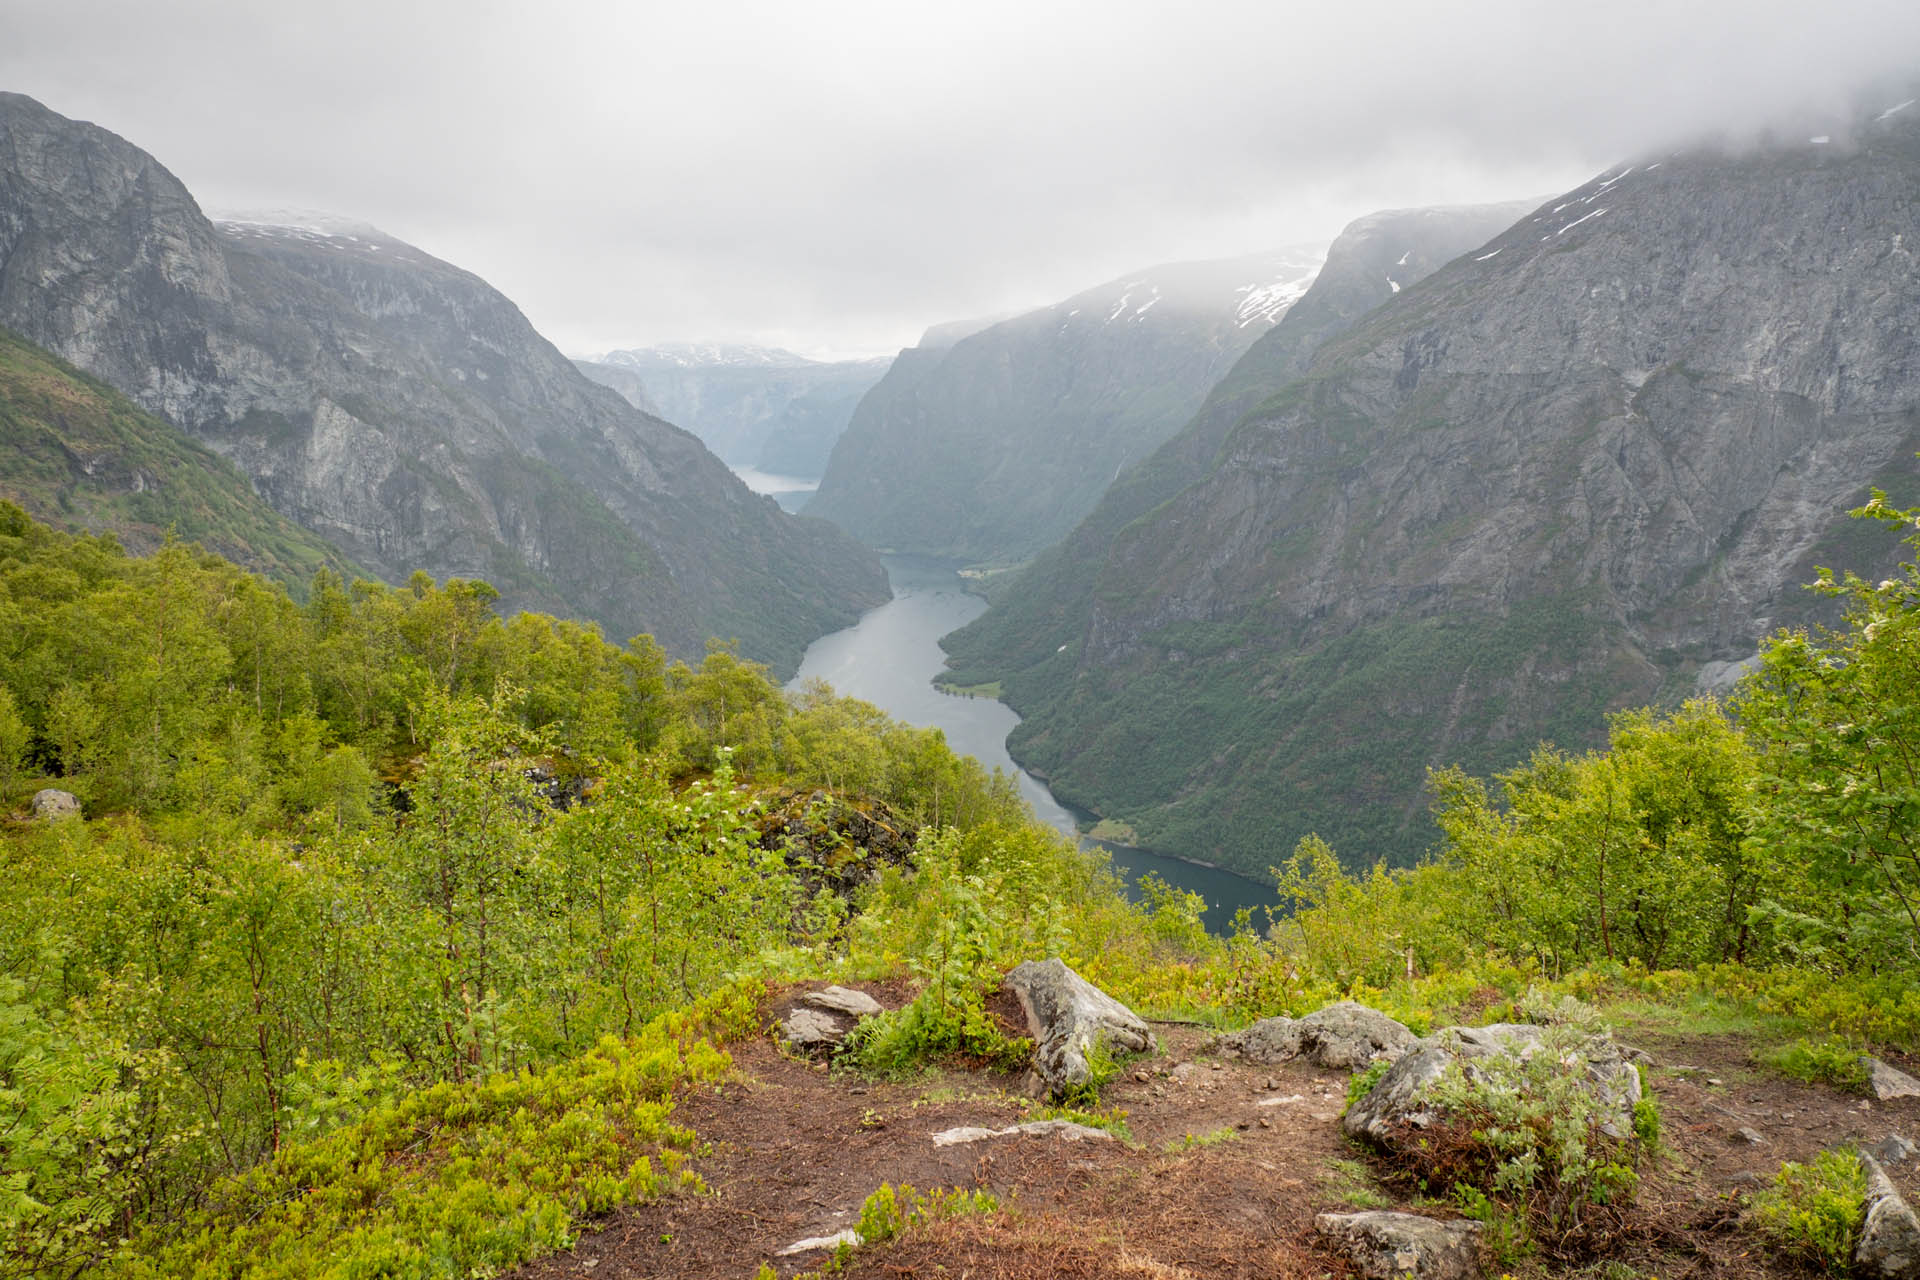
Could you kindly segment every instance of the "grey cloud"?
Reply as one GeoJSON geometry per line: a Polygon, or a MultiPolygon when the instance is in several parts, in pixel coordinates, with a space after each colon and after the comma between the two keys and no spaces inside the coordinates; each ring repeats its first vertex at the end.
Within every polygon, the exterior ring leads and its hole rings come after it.
{"type": "Polygon", "coordinates": [[[1769,124],[1833,111],[1866,85],[1920,73],[1920,7],[1905,1],[1643,3],[1061,3],[574,4],[556,8],[395,0],[296,6],[233,0],[9,2],[0,83],[120,132],[168,163],[211,206],[307,206],[361,217],[489,277],[572,350],[674,338],[748,338],[851,351],[900,345],[933,321],[1050,300],[1139,265],[1329,237],[1346,219],[1376,207],[1539,194],[1573,184],[1614,160],[1711,132],[1752,137],[1769,124]]]}

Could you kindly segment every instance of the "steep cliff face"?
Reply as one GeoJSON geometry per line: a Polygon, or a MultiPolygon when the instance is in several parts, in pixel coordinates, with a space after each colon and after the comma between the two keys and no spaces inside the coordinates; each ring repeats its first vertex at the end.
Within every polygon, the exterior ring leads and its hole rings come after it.
{"type": "Polygon", "coordinates": [[[1914,498],[1920,431],[1920,119],[1911,110],[1863,120],[1850,138],[1741,154],[1691,153],[1618,168],[1545,205],[1320,347],[1305,373],[1237,424],[1206,475],[1118,535],[1097,570],[1085,620],[1040,695],[1022,699],[1015,754],[1051,775],[1069,798],[1129,820],[1149,844],[1260,869],[1316,828],[1354,861],[1415,855],[1426,842],[1424,769],[1457,761],[1482,769],[1511,762],[1545,737],[1573,747],[1596,737],[1606,709],[1689,692],[1703,671],[1750,655],[1771,627],[1806,616],[1813,565],[1838,562],[1872,572],[1894,552],[1842,516],[1875,483],[1914,498]]]}
{"type": "Polygon", "coordinates": [[[252,569],[277,579],[299,595],[322,566],[348,577],[361,571],[332,546],[269,508],[235,467],[187,438],[177,427],[139,409],[119,393],[5,329],[0,329],[0,496],[21,506],[37,520],[72,531],[112,535],[136,555],[150,552],[170,536],[197,543],[252,569]]]}
{"type": "Polygon", "coordinates": [[[835,450],[809,513],[826,516],[874,547],[985,562],[1013,563],[1037,553],[1073,528],[1124,468],[1149,454],[1187,421],[1213,384],[1306,291],[1321,260],[1318,252],[1292,251],[1221,262],[1186,264],[1142,272],[952,341],[940,332],[902,355],[861,403],[835,450]]]}
{"type": "Polygon", "coordinates": [[[505,607],[539,607],[599,620],[618,638],[647,629],[678,653],[696,654],[708,635],[738,638],[747,654],[791,669],[808,640],[885,598],[884,576],[872,558],[823,523],[792,520],[744,487],[690,435],[638,411],[581,375],[484,281],[367,227],[328,221],[293,226],[269,219],[212,224],[182,186],[153,159],[105,130],[65,119],[18,95],[0,95],[0,320],[116,387],[236,463],[274,507],[385,576],[401,579],[413,569],[487,578],[502,590],[505,607]]]}
{"type": "Polygon", "coordinates": [[[729,463],[816,481],[822,474],[834,443],[845,429],[861,397],[884,375],[891,361],[885,358],[834,362],[816,361],[779,349],[683,344],[612,352],[595,362],[577,362],[590,378],[621,390],[631,403],[640,403],[628,390],[633,386],[653,405],[652,412],[693,432],[714,452],[729,463]]]}
{"type": "Polygon", "coordinates": [[[1068,668],[1061,655],[1084,633],[1091,613],[1094,580],[1118,532],[1205,474],[1231,428],[1267,397],[1297,378],[1322,344],[1449,261],[1505,229],[1532,207],[1524,203],[1385,211],[1355,221],[1333,243],[1312,285],[1210,391],[1190,422],[1145,459],[1124,471],[1102,495],[1093,510],[1062,540],[996,590],[992,609],[972,624],[944,640],[960,684],[1002,683],[1016,705],[1038,704],[1068,668]]]}

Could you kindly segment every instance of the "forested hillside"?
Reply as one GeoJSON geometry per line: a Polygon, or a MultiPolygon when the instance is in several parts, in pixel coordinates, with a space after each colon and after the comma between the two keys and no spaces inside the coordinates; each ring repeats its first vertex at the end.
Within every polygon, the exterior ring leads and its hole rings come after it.
{"type": "MultiPolygon", "coordinates": [[[[5,1275],[486,1275],[563,1246],[595,1218],[700,1186],[713,1153],[675,1118],[680,1099],[730,1086],[729,1058],[759,1036],[771,982],[884,979],[908,994],[841,1049],[840,1065],[887,1079],[940,1064],[1020,1066],[1032,1049],[989,1003],[1010,965],[1051,954],[1150,1015],[1228,1026],[1362,998],[1424,1032],[1451,1018],[1596,1019],[1596,1005],[1711,1017],[1839,1080],[1857,1045],[1920,1049],[1920,893],[1911,715],[1920,574],[1826,582],[1851,615],[1844,632],[1782,634],[1732,703],[1616,716],[1606,752],[1540,752],[1491,782],[1448,768],[1432,777],[1444,849],[1420,869],[1348,875],[1325,842],[1306,838],[1273,872],[1288,909],[1209,938],[1192,897],[1148,880],[1145,906],[1127,906],[1099,864],[1028,820],[1012,788],[918,731],[817,688],[793,697],[729,653],[669,665],[651,642],[611,646],[591,627],[526,613],[502,622],[484,583],[417,579],[402,591],[319,573],[306,601],[179,542],[132,559],[107,540],[57,533],[0,504],[0,800],[17,813],[0,828],[0,1228],[5,1275]],[[77,817],[38,796],[49,783],[78,797],[77,817]]],[[[1574,1185],[1564,1164],[1529,1186],[1461,1174],[1504,1259],[1569,1257],[1565,1221],[1539,1207],[1574,1185]]],[[[1112,1064],[1062,1114],[1125,1135],[1126,1116],[1101,1104],[1112,1064]]],[[[1592,1194],[1627,1215],[1637,1181],[1615,1174],[1592,1194]]],[[[1861,514],[1910,532],[1920,515],[1877,500],[1861,514]]],[[[1657,1141],[1658,1108],[1634,1113],[1639,1142],[1657,1141]]],[[[893,1228],[862,1220],[872,1248],[920,1219],[893,1228]]]]}

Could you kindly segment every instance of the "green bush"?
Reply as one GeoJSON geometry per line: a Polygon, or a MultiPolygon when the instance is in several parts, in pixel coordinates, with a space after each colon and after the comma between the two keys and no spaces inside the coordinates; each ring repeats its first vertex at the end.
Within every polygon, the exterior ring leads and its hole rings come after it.
{"type": "Polygon", "coordinates": [[[894,1239],[915,1227],[934,1220],[996,1212],[999,1206],[997,1198],[991,1192],[938,1189],[923,1194],[904,1182],[897,1188],[884,1182],[863,1204],[857,1229],[863,1244],[870,1245],[894,1239]]]}
{"type": "Polygon", "coordinates": [[[1750,1208],[1752,1224],[1773,1244],[1831,1275],[1846,1275],[1850,1266],[1855,1240],[1863,1218],[1867,1183],[1866,1171],[1855,1150],[1848,1148],[1821,1152],[1809,1164],[1784,1163],[1770,1188],[1754,1196],[1750,1208]]]}
{"type": "Polygon", "coordinates": [[[1801,1038],[1787,1044],[1759,1051],[1755,1055],[1757,1061],[1764,1067],[1791,1078],[1811,1083],[1826,1083],[1849,1092],[1866,1092],[1869,1073],[1860,1049],[1840,1037],[1830,1036],[1817,1041],[1801,1038]]]}
{"type": "Polygon", "coordinates": [[[1604,1131],[1614,1118],[1606,1100],[1592,1087],[1586,1037],[1571,1028],[1550,1028],[1531,1055],[1501,1054],[1451,1064],[1426,1095],[1440,1119],[1402,1152],[1430,1188],[1485,1201],[1525,1223],[1527,1239],[1555,1257],[1579,1256],[1605,1243],[1621,1227],[1640,1186],[1635,1166],[1642,1154],[1641,1113],[1636,1109],[1634,1133],[1617,1140],[1604,1131]]]}

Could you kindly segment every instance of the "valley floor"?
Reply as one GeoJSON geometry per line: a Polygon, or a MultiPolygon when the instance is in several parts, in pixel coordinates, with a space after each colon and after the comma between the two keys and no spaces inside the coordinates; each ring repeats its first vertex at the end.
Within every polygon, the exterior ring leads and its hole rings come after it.
{"type": "MultiPolygon", "coordinates": [[[[1315,1213],[1387,1206],[1451,1218],[1457,1211],[1378,1176],[1390,1172],[1340,1135],[1348,1076],[1298,1063],[1269,1068],[1211,1054],[1206,1028],[1158,1023],[1159,1052],[1133,1061],[1104,1094],[1104,1105],[1126,1114],[1129,1142],[1014,1135],[937,1148],[931,1135],[958,1126],[1008,1127],[1039,1112],[1007,1076],[953,1069],[898,1082],[871,1081],[786,1056],[766,1037],[735,1045],[732,1077],[683,1100],[674,1118],[699,1133],[708,1193],[674,1196],[625,1211],[582,1235],[574,1249],[522,1268],[521,1280],[710,1277],[748,1280],[765,1262],[782,1277],[835,1267],[827,1249],[780,1257],[782,1247],[856,1226],[864,1199],[883,1184],[992,1190],[1001,1200],[999,1212],[942,1219],[853,1252],[837,1273],[853,1277],[1323,1277],[1349,1274],[1313,1233],[1315,1213]]],[[[1613,1280],[1805,1275],[1741,1225],[1741,1194],[1770,1180],[1784,1160],[1805,1161],[1825,1147],[1920,1133],[1920,1098],[1881,1103],[1760,1072],[1747,1037],[1623,1023],[1618,1034],[1654,1057],[1649,1076],[1664,1115],[1663,1148],[1642,1188],[1637,1227],[1602,1264],[1554,1269],[1531,1259],[1503,1268],[1516,1276],[1580,1275],[1613,1280]]],[[[1920,1160],[1889,1167],[1910,1199],[1920,1188],[1920,1160]]],[[[902,1003],[906,991],[865,984],[886,1005],[902,1003]]],[[[777,1018],[799,989],[768,1007],[777,1018]]]]}

